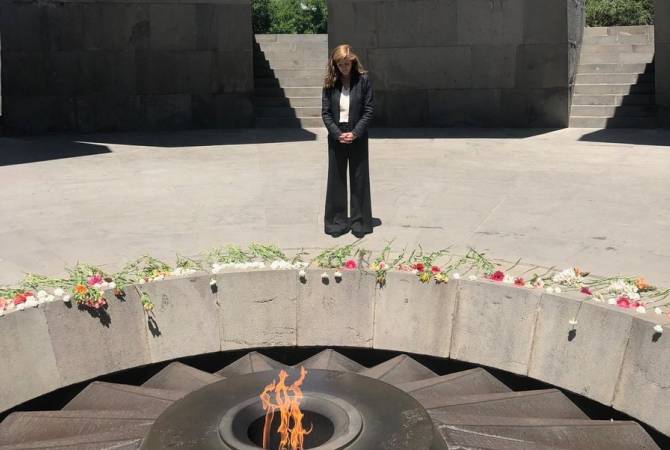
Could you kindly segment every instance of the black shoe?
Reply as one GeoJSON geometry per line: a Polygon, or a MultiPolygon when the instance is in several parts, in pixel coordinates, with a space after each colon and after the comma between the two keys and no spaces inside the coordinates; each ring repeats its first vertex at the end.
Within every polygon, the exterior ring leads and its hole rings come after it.
{"type": "Polygon", "coordinates": [[[382,225],[382,222],[380,218],[378,218],[372,217],[371,222],[371,226],[373,227],[377,227],[382,225]]]}
{"type": "Polygon", "coordinates": [[[326,234],[327,234],[334,238],[337,238],[348,233],[350,231],[347,227],[347,229],[341,231],[331,232],[326,232],[326,234]]]}
{"type": "Polygon", "coordinates": [[[360,231],[356,231],[352,230],[352,234],[357,238],[362,238],[368,234],[370,234],[360,231]]]}

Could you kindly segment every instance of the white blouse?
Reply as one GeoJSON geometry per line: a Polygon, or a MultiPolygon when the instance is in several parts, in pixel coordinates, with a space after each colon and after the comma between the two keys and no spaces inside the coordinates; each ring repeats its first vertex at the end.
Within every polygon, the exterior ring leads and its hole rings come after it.
{"type": "Polygon", "coordinates": [[[339,121],[340,123],[349,121],[350,92],[350,88],[345,88],[343,85],[342,89],[339,102],[340,114],[339,121]]]}

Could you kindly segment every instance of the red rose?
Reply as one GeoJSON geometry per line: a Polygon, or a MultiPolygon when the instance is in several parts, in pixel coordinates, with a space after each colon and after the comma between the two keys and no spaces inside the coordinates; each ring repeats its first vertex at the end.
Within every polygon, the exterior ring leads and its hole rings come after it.
{"type": "Polygon", "coordinates": [[[440,267],[435,265],[434,264],[431,268],[431,272],[434,274],[440,273],[441,271],[440,267]]]}
{"type": "Polygon", "coordinates": [[[616,303],[619,307],[624,308],[630,308],[631,306],[630,300],[627,297],[623,296],[617,299],[616,303]]]}
{"type": "Polygon", "coordinates": [[[517,277],[516,279],[515,277],[514,284],[517,286],[525,286],[525,282],[523,278],[521,277],[517,277]]]}
{"type": "Polygon", "coordinates": [[[589,287],[583,286],[580,291],[582,294],[589,295],[593,295],[589,287]]]}
{"type": "Polygon", "coordinates": [[[412,268],[420,272],[423,272],[425,268],[424,264],[419,262],[420,263],[414,263],[412,266],[412,268]]]}
{"type": "Polygon", "coordinates": [[[345,268],[351,270],[356,269],[357,265],[356,261],[352,260],[354,259],[350,259],[345,262],[345,268]]]}
{"type": "Polygon", "coordinates": [[[21,304],[27,301],[28,293],[18,293],[14,296],[13,301],[15,305],[17,305],[21,304]]]}
{"type": "Polygon", "coordinates": [[[504,274],[502,271],[498,270],[499,271],[494,272],[490,277],[491,280],[500,282],[504,280],[504,274]]]}

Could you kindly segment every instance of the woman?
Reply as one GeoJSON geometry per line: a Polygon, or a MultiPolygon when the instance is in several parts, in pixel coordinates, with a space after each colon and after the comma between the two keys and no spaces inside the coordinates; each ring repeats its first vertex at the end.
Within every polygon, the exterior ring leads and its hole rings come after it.
{"type": "Polygon", "coordinates": [[[368,137],[367,130],[373,115],[374,105],[373,91],[367,74],[349,45],[344,44],[334,48],[330,55],[322,93],[322,117],[328,132],[328,176],[324,222],[326,234],[338,237],[351,231],[357,238],[373,232],[371,208],[368,151],[368,137]],[[347,166],[349,166],[349,179],[351,191],[350,209],[352,214],[347,215],[347,166]]]}

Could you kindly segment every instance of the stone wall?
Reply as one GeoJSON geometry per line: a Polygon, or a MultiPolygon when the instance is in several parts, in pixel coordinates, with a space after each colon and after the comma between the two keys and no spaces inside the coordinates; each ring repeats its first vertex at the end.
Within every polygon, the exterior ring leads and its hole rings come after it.
{"type": "Polygon", "coordinates": [[[53,130],[108,130],[163,129],[198,127],[240,127],[253,125],[253,86],[251,9],[249,0],[46,0],[37,2],[21,0],[4,0],[1,7],[3,116],[6,127],[25,132],[41,132],[53,130]]]}
{"type": "Polygon", "coordinates": [[[670,2],[667,0],[656,0],[655,3],[655,72],[655,84],[656,102],[658,109],[659,124],[665,128],[670,128],[670,2]]]}
{"type": "Polygon", "coordinates": [[[666,381],[670,379],[668,318],[652,313],[638,314],[613,306],[583,300],[582,294],[552,294],[489,281],[452,280],[446,284],[420,283],[412,272],[389,272],[385,288],[378,288],[373,272],[345,271],[341,280],[321,281],[321,270],[308,270],[305,282],[300,281],[296,270],[231,272],[215,275],[217,289],[210,288],[211,274],[201,274],[146,284],[138,287],[149,294],[156,305],[150,323],[140,304],[137,289],[128,288],[124,303],[109,295],[108,317],[94,318],[86,312],[69,309],[62,302],[48,303],[0,318],[0,341],[6,343],[3,352],[3,382],[0,386],[0,412],[61,387],[125,369],[188,356],[227,350],[301,346],[341,346],[393,350],[454,359],[488,366],[541,380],[616,408],[655,427],[663,433],[670,434],[670,393],[666,381]],[[665,324],[666,334],[654,333],[654,325],[665,324]]]}
{"type": "Polygon", "coordinates": [[[375,124],[382,126],[452,126],[457,125],[539,127],[564,127],[568,124],[571,81],[576,67],[575,48],[580,42],[579,24],[583,24],[582,0],[329,0],[329,48],[342,43],[350,43],[370,70],[377,101],[375,124]]]}

